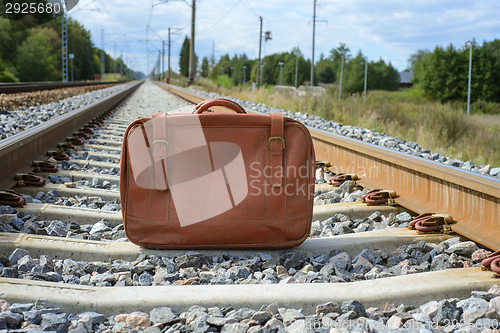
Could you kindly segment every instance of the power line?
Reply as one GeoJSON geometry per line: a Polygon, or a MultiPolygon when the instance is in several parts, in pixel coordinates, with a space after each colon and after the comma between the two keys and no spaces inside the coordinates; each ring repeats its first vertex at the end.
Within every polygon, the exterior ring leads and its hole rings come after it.
{"type": "Polygon", "coordinates": [[[244,4],[247,8],[248,9],[256,16],[259,17],[259,16],[253,9],[250,5],[247,0],[243,0],[244,4]]]}
{"type": "Polygon", "coordinates": [[[241,2],[241,0],[238,0],[234,6],[225,14],[215,23],[210,27],[199,33],[196,35],[202,34],[211,29],[219,23],[241,2]]]}

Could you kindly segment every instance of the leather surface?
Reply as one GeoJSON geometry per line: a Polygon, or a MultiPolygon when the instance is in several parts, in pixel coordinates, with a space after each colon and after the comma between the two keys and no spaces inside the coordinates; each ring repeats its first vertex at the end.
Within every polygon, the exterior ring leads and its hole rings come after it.
{"type": "MultiPolygon", "coordinates": [[[[299,245],[308,237],[312,220],[314,189],[315,157],[312,139],[306,127],[298,121],[278,115],[260,115],[236,113],[205,113],[197,115],[185,114],[167,115],[166,120],[170,117],[198,117],[206,140],[213,156],[216,152],[214,143],[234,144],[240,148],[245,168],[242,172],[224,174],[228,191],[231,195],[232,209],[197,223],[182,226],[173,200],[172,189],[179,184],[172,183],[167,179],[158,190],[145,188],[139,183],[158,178],[153,166],[142,171],[138,185],[134,176],[130,156],[130,150],[141,149],[141,145],[132,141],[144,137],[144,124],[153,117],[136,120],[129,125],[125,133],[121,154],[120,193],[123,219],[127,236],[135,244],[150,248],[166,249],[187,248],[281,248],[299,245]],[[246,174],[248,195],[237,193],[228,180],[237,180],[246,174]],[[283,165],[282,174],[279,178],[270,172],[279,164],[283,165]],[[285,147],[283,151],[281,140],[268,140],[279,132],[284,138],[285,147]],[[272,118],[281,128],[271,128],[272,118]]],[[[189,209],[194,214],[208,202],[212,206],[223,205],[213,195],[200,196],[207,190],[195,186],[182,189],[191,197],[189,209]]],[[[218,172],[227,161],[217,161],[213,157],[208,172],[218,172]]],[[[179,136],[192,130],[179,125],[175,130],[179,132],[179,136]]],[[[166,168],[171,171],[176,159],[168,162],[166,168]]],[[[133,151],[131,155],[148,157],[148,153],[137,154],[133,151]]],[[[200,168],[206,168],[200,160],[200,168]]],[[[158,165],[159,159],[152,157],[158,165]]],[[[187,207],[181,207],[184,214],[187,207]]],[[[165,166],[161,165],[162,173],[165,166]]]]}

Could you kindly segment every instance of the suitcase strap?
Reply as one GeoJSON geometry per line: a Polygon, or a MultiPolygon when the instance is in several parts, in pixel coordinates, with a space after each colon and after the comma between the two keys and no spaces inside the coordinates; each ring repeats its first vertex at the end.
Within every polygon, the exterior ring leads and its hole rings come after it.
{"type": "Polygon", "coordinates": [[[270,155],[271,173],[268,180],[271,187],[271,192],[268,199],[267,219],[281,219],[286,217],[286,192],[282,186],[283,185],[284,169],[283,157],[285,148],[284,129],[284,118],[283,114],[277,113],[270,113],[271,125],[270,136],[268,140],[268,147],[270,155]]]}
{"type": "MultiPolygon", "coordinates": [[[[168,143],[166,139],[166,113],[154,114],[155,119],[153,122],[153,141],[151,142],[152,160],[152,164],[154,171],[154,176],[156,189],[161,191],[165,191],[168,189],[167,172],[167,166],[166,159],[167,157],[168,143]]],[[[143,131],[147,143],[146,133],[143,131]]]]}
{"type": "Polygon", "coordinates": [[[284,118],[283,114],[277,113],[270,113],[271,121],[271,128],[270,137],[268,141],[268,145],[270,153],[271,172],[270,179],[270,183],[272,187],[282,187],[283,171],[283,156],[285,147],[284,130],[284,118]]]}

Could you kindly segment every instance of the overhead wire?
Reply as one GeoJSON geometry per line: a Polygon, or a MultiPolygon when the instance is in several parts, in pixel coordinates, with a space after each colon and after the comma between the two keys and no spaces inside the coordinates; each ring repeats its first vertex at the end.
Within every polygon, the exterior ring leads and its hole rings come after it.
{"type": "Polygon", "coordinates": [[[208,28],[196,34],[196,35],[200,35],[206,32],[211,29],[223,20],[227,15],[231,13],[231,11],[243,0],[238,0],[232,8],[221,17],[218,21],[208,28]]]}

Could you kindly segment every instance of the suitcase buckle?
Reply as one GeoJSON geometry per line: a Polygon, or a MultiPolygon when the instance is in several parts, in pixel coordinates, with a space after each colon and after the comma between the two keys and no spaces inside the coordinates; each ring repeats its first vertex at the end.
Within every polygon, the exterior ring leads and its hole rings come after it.
{"type": "Polygon", "coordinates": [[[153,140],[152,145],[152,147],[153,153],[157,151],[157,149],[159,149],[164,148],[165,150],[164,151],[166,152],[168,148],[168,141],[164,140],[153,140]],[[157,146],[158,143],[161,146],[157,146]],[[163,145],[164,143],[164,147],[163,145]]]}
{"type": "Polygon", "coordinates": [[[278,143],[278,139],[281,140],[282,144],[282,150],[286,149],[285,148],[285,141],[283,137],[270,137],[268,141],[269,147],[270,152],[271,150],[271,140],[273,140],[274,139],[276,143],[278,143]]]}

